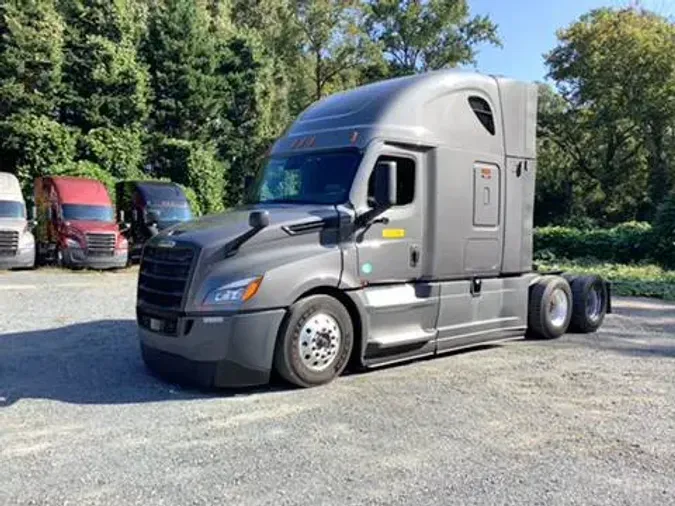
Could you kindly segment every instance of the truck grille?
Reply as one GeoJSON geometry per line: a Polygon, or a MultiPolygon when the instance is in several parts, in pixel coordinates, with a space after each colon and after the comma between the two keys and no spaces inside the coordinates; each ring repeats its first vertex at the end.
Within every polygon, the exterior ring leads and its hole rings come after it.
{"type": "Polygon", "coordinates": [[[0,256],[15,256],[17,252],[18,248],[19,240],[19,231],[4,231],[0,230],[0,256]]]}
{"type": "Polygon", "coordinates": [[[178,310],[182,308],[183,298],[187,287],[193,261],[196,257],[195,250],[189,246],[180,246],[169,248],[163,248],[148,245],[144,248],[139,273],[137,298],[139,304],[147,304],[169,310],[178,310]]]}
{"type": "Polygon", "coordinates": [[[86,233],[87,247],[87,256],[113,256],[114,254],[115,244],[116,238],[114,233],[86,233]]]}

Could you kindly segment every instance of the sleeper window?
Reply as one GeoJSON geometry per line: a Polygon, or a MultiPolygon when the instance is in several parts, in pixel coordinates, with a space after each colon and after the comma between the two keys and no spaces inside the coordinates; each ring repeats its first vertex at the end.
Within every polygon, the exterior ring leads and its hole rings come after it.
{"type": "MultiPolygon", "coordinates": [[[[397,166],[397,193],[396,206],[404,206],[412,203],[415,195],[415,161],[409,158],[388,156],[382,156],[378,158],[377,163],[392,161],[396,162],[397,166]]],[[[374,176],[371,174],[368,187],[368,197],[374,197],[374,176]]]]}
{"type": "Polygon", "coordinates": [[[468,100],[470,106],[476,116],[485,129],[493,136],[495,133],[495,125],[492,111],[487,101],[482,98],[475,96],[471,96],[468,100]]]}

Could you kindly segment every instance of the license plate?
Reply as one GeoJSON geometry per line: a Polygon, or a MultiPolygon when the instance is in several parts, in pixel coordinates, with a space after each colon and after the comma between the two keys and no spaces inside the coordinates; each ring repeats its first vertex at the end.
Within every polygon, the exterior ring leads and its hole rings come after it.
{"type": "Polygon", "coordinates": [[[156,319],[154,318],[150,318],[150,329],[154,331],[161,331],[162,329],[162,320],[156,319]]]}

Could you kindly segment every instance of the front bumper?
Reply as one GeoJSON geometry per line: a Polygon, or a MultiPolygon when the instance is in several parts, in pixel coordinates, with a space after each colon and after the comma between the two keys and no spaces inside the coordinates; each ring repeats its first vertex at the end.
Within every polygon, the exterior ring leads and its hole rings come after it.
{"type": "Polygon", "coordinates": [[[66,248],[62,250],[64,265],[75,267],[86,267],[96,269],[123,268],[127,265],[128,255],[128,250],[115,250],[114,255],[104,256],[95,256],[87,255],[86,250],[79,248],[66,248]]]}
{"type": "Polygon", "coordinates": [[[186,316],[176,317],[137,309],[138,332],[143,359],[149,369],[161,376],[178,382],[204,387],[245,387],[265,384],[269,382],[278,330],[285,313],[283,309],[218,316],[186,316]],[[160,331],[150,330],[157,327],[160,331]]]}
{"type": "Polygon", "coordinates": [[[30,268],[34,267],[35,261],[35,252],[34,247],[28,247],[30,248],[19,249],[16,255],[10,256],[4,256],[0,255],[0,269],[26,268],[30,268]]]}

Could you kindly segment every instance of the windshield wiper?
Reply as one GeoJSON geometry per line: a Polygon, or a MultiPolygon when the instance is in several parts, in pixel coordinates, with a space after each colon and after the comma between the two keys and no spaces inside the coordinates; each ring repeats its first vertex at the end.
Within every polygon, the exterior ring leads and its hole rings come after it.
{"type": "Polygon", "coordinates": [[[258,204],[281,203],[286,204],[308,204],[321,205],[322,203],[311,200],[295,199],[268,199],[270,200],[259,201],[255,203],[258,204]]]}

